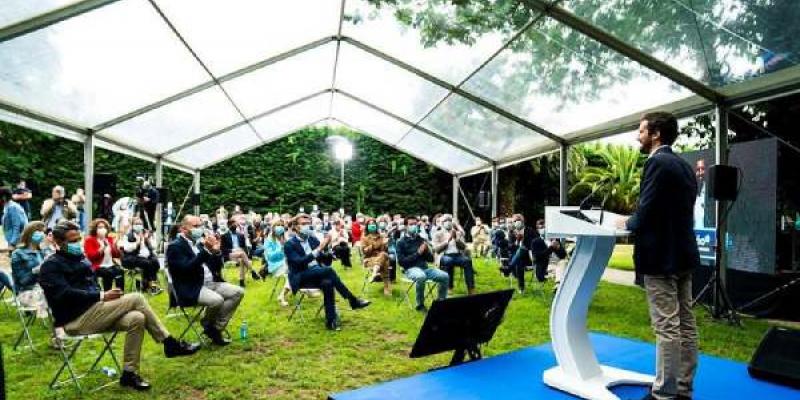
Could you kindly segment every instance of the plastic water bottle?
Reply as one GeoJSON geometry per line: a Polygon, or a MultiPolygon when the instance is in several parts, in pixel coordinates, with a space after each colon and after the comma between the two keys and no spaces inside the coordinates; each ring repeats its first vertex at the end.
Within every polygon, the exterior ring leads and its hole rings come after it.
{"type": "Polygon", "coordinates": [[[248,341],[249,337],[248,330],[248,325],[246,320],[243,320],[242,325],[241,323],[239,334],[240,332],[240,342],[244,342],[248,341]]]}
{"type": "Polygon", "coordinates": [[[113,378],[115,375],[116,377],[117,371],[113,368],[104,366],[104,367],[101,368],[101,372],[105,375],[110,378],[113,378]]]}

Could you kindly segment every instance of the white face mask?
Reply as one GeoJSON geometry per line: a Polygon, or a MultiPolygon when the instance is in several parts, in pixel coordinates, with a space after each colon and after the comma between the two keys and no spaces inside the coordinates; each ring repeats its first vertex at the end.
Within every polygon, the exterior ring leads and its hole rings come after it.
{"type": "Polygon", "coordinates": [[[544,236],[545,232],[545,229],[541,228],[543,229],[539,229],[537,230],[540,236],[544,236]]]}
{"type": "Polygon", "coordinates": [[[108,232],[106,228],[101,228],[97,229],[97,235],[101,237],[105,237],[106,236],[108,232]]]}

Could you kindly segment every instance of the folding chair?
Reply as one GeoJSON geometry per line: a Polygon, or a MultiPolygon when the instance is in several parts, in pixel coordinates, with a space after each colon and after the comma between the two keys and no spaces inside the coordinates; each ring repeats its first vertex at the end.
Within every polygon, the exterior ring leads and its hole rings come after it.
{"type": "Polygon", "coordinates": [[[35,349],[30,330],[37,318],[37,308],[33,307],[23,306],[13,292],[12,295],[12,300],[17,312],[22,328],[22,329],[17,338],[13,347],[14,351],[21,345],[23,340],[27,340],[28,346],[30,350],[35,351],[35,349]]]}
{"type": "Polygon", "coordinates": [[[125,268],[123,267],[125,278],[127,285],[126,291],[129,293],[135,292],[142,292],[142,273],[141,269],[137,268],[125,268]]]}
{"type": "Polygon", "coordinates": [[[281,287],[281,291],[284,284],[285,286],[285,282],[288,278],[287,272],[278,276],[274,277],[275,281],[273,285],[269,299],[273,299],[275,298],[275,294],[277,291],[279,287],[281,287]],[[281,282],[284,282],[282,285],[281,282]]]}
{"type": "MultiPolygon", "coordinates": [[[[292,311],[288,317],[288,321],[291,321],[295,314],[299,314],[299,319],[305,324],[305,319],[301,310],[302,303],[306,296],[306,291],[303,289],[298,290],[299,295],[295,294],[296,299],[292,311]]],[[[314,317],[319,316],[324,306],[324,303],[319,306],[314,317]]]]}
{"type": "Polygon", "coordinates": [[[8,312],[9,312],[11,307],[8,304],[13,302],[13,294],[7,287],[3,286],[0,290],[0,301],[3,305],[7,313],[8,312]],[[6,299],[6,293],[11,293],[11,298],[6,299]]]}
{"type": "MultiPolygon", "coordinates": [[[[401,276],[401,281],[408,284],[403,297],[398,303],[399,304],[403,303],[403,302],[407,303],[412,310],[414,307],[410,299],[410,291],[414,288],[416,284],[414,281],[407,277],[404,272],[401,276]]],[[[425,295],[424,299],[430,298],[434,290],[437,283],[430,280],[426,280],[426,286],[425,295]]]]}
{"type": "MultiPolygon", "coordinates": [[[[86,335],[69,335],[57,338],[57,348],[62,360],[62,364],[49,384],[49,389],[53,390],[66,384],[73,383],[79,393],[83,391],[81,386],[79,380],[93,372],[107,352],[113,361],[116,370],[121,373],[122,369],[112,349],[113,344],[117,336],[118,332],[115,331],[110,333],[102,333],[86,335]],[[96,340],[101,338],[103,342],[103,347],[91,366],[84,374],[77,375],[73,362],[74,356],[85,340],[96,340]],[[65,380],[59,380],[66,369],[70,377],[65,380]]],[[[97,391],[117,381],[113,380],[92,390],[97,391]]]]}
{"type": "Polygon", "coordinates": [[[170,310],[177,308],[188,324],[183,330],[177,339],[182,341],[189,331],[192,331],[199,340],[202,345],[206,345],[206,342],[202,334],[198,331],[197,326],[205,312],[206,307],[201,305],[189,306],[184,306],[180,304],[180,300],[174,287],[172,277],[167,267],[164,271],[167,280],[167,284],[170,296],[169,307],[167,311],[168,317],[173,317],[177,315],[174,312],[170,314],[170,310]],[[190,313],[186,308],[191,308],[195,309],[195,313],[190,313]]]}

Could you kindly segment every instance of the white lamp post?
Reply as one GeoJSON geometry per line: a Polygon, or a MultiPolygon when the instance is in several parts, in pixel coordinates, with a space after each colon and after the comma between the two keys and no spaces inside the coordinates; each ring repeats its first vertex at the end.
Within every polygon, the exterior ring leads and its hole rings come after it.
{"type": "Polygon", "coordinates": [[[340,161],[341,170],[340,179],[340,208],[344,208],[344,166],[345,162],[351,159],[353,155],[353,146],[346,138],[337,135],[328,137],[327,141],[332,144],[335,158],[340,161]]]}

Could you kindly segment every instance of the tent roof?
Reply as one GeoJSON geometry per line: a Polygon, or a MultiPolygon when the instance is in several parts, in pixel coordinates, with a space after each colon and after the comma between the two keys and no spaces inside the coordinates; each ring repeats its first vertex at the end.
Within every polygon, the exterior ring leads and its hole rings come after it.
{"type": "MultiPolygon", "coordinates": [[[[522,28],[511,32],[490,31],[477,36],[468,44],[443,42],[427,46],[417,25],[403,26],[389,8],[377,9],[365,0],[303,0],[281,1],[233,0],[8,0],[0,12],[0,118],[79,141],[91,134],[98,146],[152,160],[161,159],[165,165],[187,171],[198,170],[280,138],[305,126],[332,121],[345,124],[457,176],[515,163],[571,144],[633,130],[642,112],[657,108],[687,116],[755,101],[800,90],[800,61],[785,49],[769,48],[729,26],[739,15],[726,3],[751,3],[744,0],[711,0],[708,10],[691,9],[681,0],[672,0],[673,17],[696,26],[699,40],[679,45],[678,57],[664,50],[675,38],[645,42],[619,28],[635,16],[621,15],[614,22],[601,17],[602,0],[522,1],[530,11],[522,28]],[[542,57],[569,52],[568,74],[531,66],[542,57]],[[717,49],[716,62],[724,64],[733,79],[720,83],[708,78],[710,67],[705,45],[717,49]],[[778,72],[757,72],[764,53],[786,55],[778,72]],[[581,47],[570,47],[569,37],[580,39],[581,47]]],[[[650,29],[660,16],[636,15],[635,28],[650,29]]],[[[453,7],[430,1],[445,16],[453,7]]],[[[791,25],[791,17],[770,23],[791,25]]]]}

